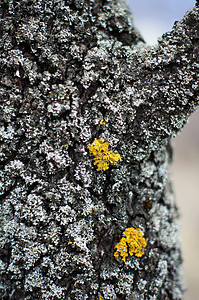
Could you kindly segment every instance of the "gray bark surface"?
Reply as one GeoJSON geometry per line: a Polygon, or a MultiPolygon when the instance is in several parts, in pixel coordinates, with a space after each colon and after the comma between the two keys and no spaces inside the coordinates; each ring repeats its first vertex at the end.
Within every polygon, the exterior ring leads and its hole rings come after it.
{"type": "Polygon", "coordinates": [[[170,139],[180,131],[190,115],[198,107],[199,41],[199,9],[197,5],[185,15],[182,21],[175,24],[171,32],[164,34],[156,47],[147,47],[135,28],[130,14],[123,0],[55,0],[23,1],[1,0],[0,7],[0,137],[1,145],[0,164],[0,299],[181,299],[184,289],[181,252],[179,238],[178,213],[169,180],[168,165],[172,158],[170,139]],[[129,256],[124,263],[120,257],[114,257],[115,246],[120,240],[125,229],[130,227],[140,227],[146,239],[147,246],[142,257],[129,256]],[[106,171],[97,171],[88,150],[93,141],[102,138],[108,142],[113,152],[121,155],[121,159],[106,171]]]}

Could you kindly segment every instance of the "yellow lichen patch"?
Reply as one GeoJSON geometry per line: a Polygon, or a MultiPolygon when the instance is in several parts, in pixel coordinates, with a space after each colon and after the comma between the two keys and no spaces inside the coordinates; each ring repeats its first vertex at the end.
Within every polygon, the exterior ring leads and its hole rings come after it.
{"type": "Polygon", "coordinates": [[[100,297],[99,295],[99,300],[104,300],[101,295],[100,297]]]}
{"type": "Polygon", "coordinates": [[[121,238],[120,242],[116,244],[115,249],[117,249],[114,254],[115,257],[117,257],[121,256],[123,261],[125,262],[128,255],[134,255],[138,257],[141,257],[144,253],[142,250],[143,247],[144,249],[147,245],[145,238],[144,239],[143,234],[139,228],[135,228],[131,227],[125,230],[123,234],[125,236],[121,238]]]}
{"type": "Polygon", "coordinates": [[[90,155],[94,156],[94,165],[97,165],[97,171],[104,171],[108,169],[109,169],[109,165],[111,164],[115,165],[121,157],[119,154],[114,154],[112,150],[109,150],[109,143],[104,141],[102,138],[100,140],[96,139],[94,141],[88,148],[90,152],[90,155]]]}
{"type": "Polygon", "coordinates": [[[68,143],[66,143],[67,148],[71,143],[71,142],[70,140],[68,143]]]}
{"type": "Polygon", "coordinates": [[[102,120],[100,120],[100,124],[103,125],[101,124],[105,125],[107,125],[105,124],[107,123],[102,120]]]}
{"type": "Polygon", "coordinates": [[[68,245],[71,245],[72,243],[71,239],[70,241],[69,239],[68,245]]]}

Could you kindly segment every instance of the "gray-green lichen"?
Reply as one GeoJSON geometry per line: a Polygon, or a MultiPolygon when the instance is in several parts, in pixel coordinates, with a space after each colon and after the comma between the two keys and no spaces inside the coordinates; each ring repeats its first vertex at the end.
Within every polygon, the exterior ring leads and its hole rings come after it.
{"type": "Polygon", "coordinates": [[[156,47],[147,47],[135,29],[125,2],[121,0],[76,0],[22,1],[2,0],[0,6],[0,33],[0,99],[1,103],[0,126],[0,206],[0,295],[1,299],[99,299],[100,296],[105,299],[181,299],[183,291],[182,261],[179,241],[178,214],[168,177],[168,164],[171,160],[170,138],[178,133],[198,104],[198,76],[199,72],[198,47],[198,24],[199,10],[197,6],[187,13],[181,22],[175,24],[173,30],[163,36],[156,47]],[[129,257],[124,265],[120,258],[113,258],[114,248],[124,230],[132,226],[141,228],[147,241],[147,247],[142,258],[129,257]],[[107,140],[111,148],[121,155],[121,161],[104,172],[97,172],[89,155],[88,147],[97,138],[107,140]],[[146,206],[147,201],[152,201],[152,210],[146,206]]]}

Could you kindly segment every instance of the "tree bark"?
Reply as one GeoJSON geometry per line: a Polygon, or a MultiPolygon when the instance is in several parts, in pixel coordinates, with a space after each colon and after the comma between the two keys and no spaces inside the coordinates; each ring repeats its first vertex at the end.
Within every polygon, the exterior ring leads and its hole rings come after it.
{"type": "Polygon", "coordinates": [[[170,139],[180,131],[190,115],[198,107],[199,41],[199,9],[198,4],[184,16],[183,20],[175,24],[171,32],[166,33],[155,47],[148,47],[134,27],[132,19],[124,0],[48,0],[24,0],[20,1],[2,0],[0,11],[0,99],[1,103],[0,124],[1,147],[0,158],[0,205],[0,299],[181,299],[184,289],[181,252],[179,238],[178,214],[168,174],[168,165],[172,158],[170,139]],[[132,227],[140,228],[147,243],[142,257],[128,256],[124,262],[121,256],[114,257],[115,245],[120,242],[125,230],[132,227]],[[121,159],[114,164],[109,155],[99,161],[108,165],[106,170],[97,171],[94,155],[87,148],[97,140],[107,141],[113,153],[121,155],[121,159]]]}

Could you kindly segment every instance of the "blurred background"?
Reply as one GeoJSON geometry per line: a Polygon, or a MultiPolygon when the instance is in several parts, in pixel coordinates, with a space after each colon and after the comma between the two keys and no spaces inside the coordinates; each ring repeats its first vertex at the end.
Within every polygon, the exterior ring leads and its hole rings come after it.
{"type": "MultiPolygon", "coordinates": [[[[199,132],[199,111],[192,115],[188,123],[180,134],[173,140],[174,152],[174,161],[171,167],[171,177],[173,180],[173,184],[177,203],[180,211],[181,235],[184,259],[184,268],[187,291],[184,296],[183,300],[199,300],[199,294],[199,213],[199,132]]],[[[181,20],[186,11],[192,8],[195,4],[195,0],[169,0],[165,1],[157,0],[126,0],[133,15],[135,25],[148,44],[152,45],[156,44],[158,38],[166,31],[170,31],[175,21],[181,20]]]]}

